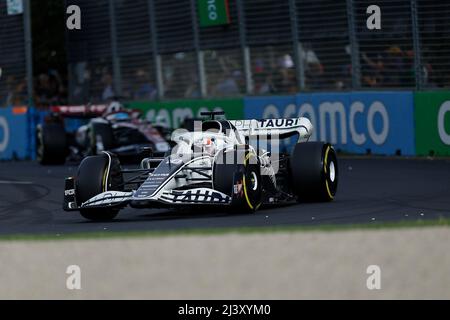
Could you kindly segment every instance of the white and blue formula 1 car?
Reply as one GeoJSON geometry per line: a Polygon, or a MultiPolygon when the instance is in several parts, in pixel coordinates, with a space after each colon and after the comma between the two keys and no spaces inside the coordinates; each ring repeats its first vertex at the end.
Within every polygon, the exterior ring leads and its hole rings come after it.
{"type": "Polygon", "coordinates": [[[63,207],[65,211],[79,211],[87,220],[102,221],[114,219],[121,209],[127,206],[134,208],[180,208],[202,206],[231,207],[235,210],[252,212],[266,205],[274,205],[299,201],[330,201],[334,199],[338,184],[338,164],[335,150],[330,144],[319,142],[308,142],[313,129],[311,122],[305,118],[253,120],[215,120],[216,116],[224,114],[217,112],[203,113],[212,119],[201,122],[194,132],[175,131],[172,138],[177,144],[170,155],[162,158],[152,157],[150,147],[137,169],[123,170],[117,156],[109,152],[85,158],[80,165],[76,176],[66,178],[65,194],[63,207]],[[280,139],[296,139],[296,143],[290,152],[280,152],[278,147],[280,139]]]}

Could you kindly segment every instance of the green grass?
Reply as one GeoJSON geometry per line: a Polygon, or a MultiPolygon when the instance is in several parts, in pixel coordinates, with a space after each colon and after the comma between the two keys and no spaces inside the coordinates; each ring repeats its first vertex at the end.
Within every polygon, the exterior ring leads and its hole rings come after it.
{"type": "Polygon", "coordinates": [[[124,238],[159,237],[182,236],[207,236],[233,234],[254,234],[277,233],[314,232],[342,232],[354,230],[375,230],[398,229],[432,227],[450,227],[450,219],[445,218],[441,218],[436,220],[425,220],[403,221],[388,223],[377,222],[366,224],[328,225],[306,226],[286,226],[264,227],[221,228],[195,229],[160,231],[119,232],[101,232],[79,233],[74,233],[62,235],[51,234],[33,235],[23,234],[0,236],[0,241],[45,241],[66,240],[99,239],[124,238]]]}

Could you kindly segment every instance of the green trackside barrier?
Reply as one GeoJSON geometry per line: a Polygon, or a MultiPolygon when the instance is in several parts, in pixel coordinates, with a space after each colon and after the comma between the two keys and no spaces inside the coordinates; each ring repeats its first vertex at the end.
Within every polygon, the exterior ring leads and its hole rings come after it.
{"type": "Polygon", "coordinates": [[[416,151],[417,155],[425,156],[429,155],[446,156],[450,156],[450,92],[416,92],[414,97],[415,103],[415,119],[416,151]]]}
{"type": "Polygon", "coordinates": [[[227,119],[243,119],[244,115],[244,103],[243,99],[213,99],[211,100],[186,100],[162,102],[134,102],[126,103],[127,108],[137,109],[141,110],[150,121],[165,125],[170,128],[178,128],[185,118],[201,118],[201,112],[210,111],[224,111],[227,119]]]}

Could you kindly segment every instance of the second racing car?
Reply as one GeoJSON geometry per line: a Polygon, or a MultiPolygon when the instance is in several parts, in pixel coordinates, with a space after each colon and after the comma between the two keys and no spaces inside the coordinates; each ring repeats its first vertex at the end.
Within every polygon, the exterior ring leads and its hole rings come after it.
{"type": "Polygon", "coordinates": [[[112,152],[123,160],[134,160],[140,157],[141,149],[149,146],[156,152],[163,154],[170,150],[170,145],[159,130],[146,120],[141,119],[141,114],[139,110],[126,109],[118,101],[113,101],[108,105],[57,106],[52,108],[42,124],[37,125],[36,136],[36,156],[39,163],[44,164],[62,164],[68,159],[79,161],[87,156],[100,154],[104,151],[112,152]],[[66,129],[65,124],[65,119],[84,119],[84,123],[73,132],[66,129]]]}

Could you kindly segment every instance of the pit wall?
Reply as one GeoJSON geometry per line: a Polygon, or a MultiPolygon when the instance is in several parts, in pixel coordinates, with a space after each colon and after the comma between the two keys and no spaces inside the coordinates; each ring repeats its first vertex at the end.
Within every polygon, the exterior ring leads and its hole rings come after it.
{"type": "MultiPolygon", "coordinates": [[[[376,91],[372,92],[318,93],[290,95],[286,96],[249,97],[238,99],[189,100],[165,102],[128,102],[127,107],[141,109],[149,120],[166,124],[168,127],[177,128],[185,118],[201,118],[200,113],[209,110],[224,110],[228,119],[278,118],[304,116],[309,118],[314,125],[313,140],[327,141],[332,143],[342,152],[357,154],[369,153],[382,155],[429,156],[427,155],[450,156],[450,92],[376,91]]],[[[33,158],[35,151],[35,139],[34,130],[37,123],[41,122],[45,114],[32,108],[16,107],[0,108],[0,160],[23,159],[33,158]]]]}

